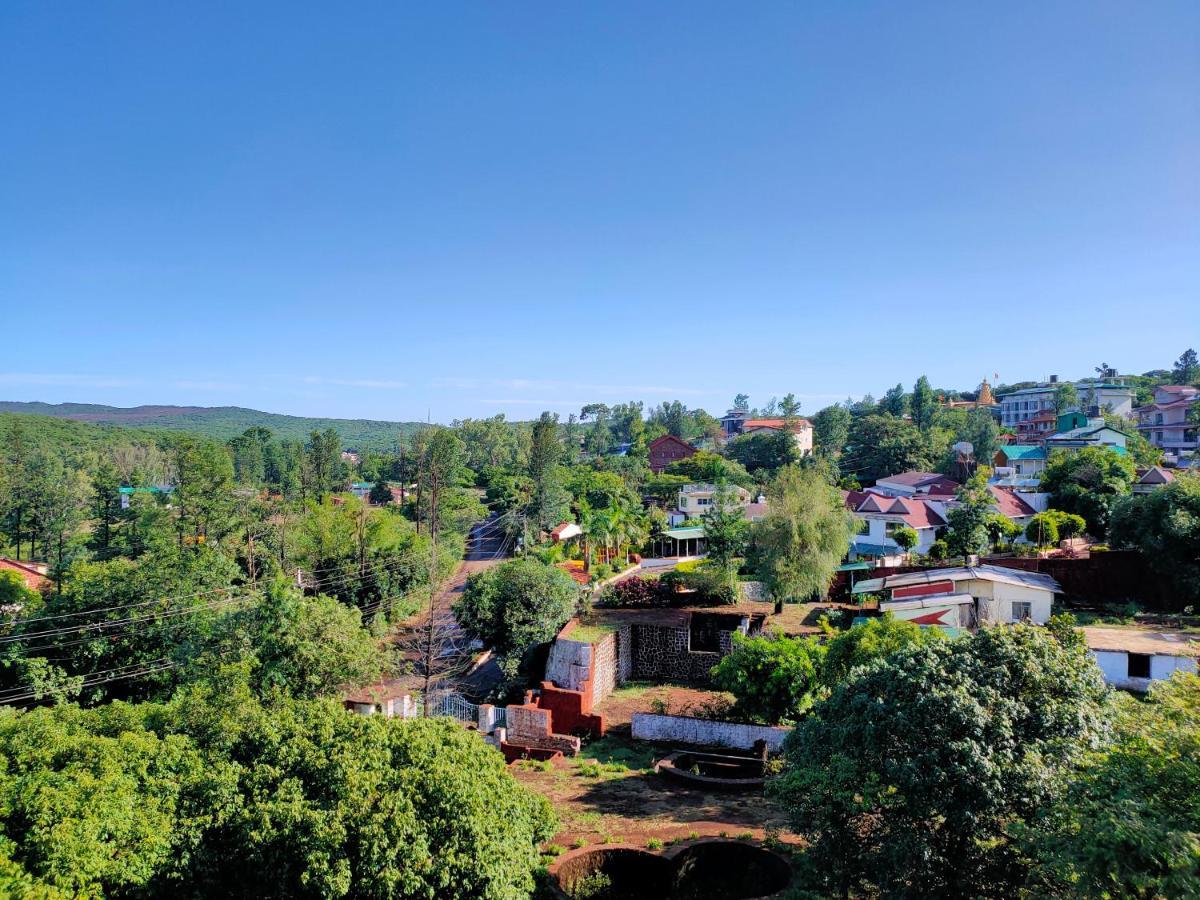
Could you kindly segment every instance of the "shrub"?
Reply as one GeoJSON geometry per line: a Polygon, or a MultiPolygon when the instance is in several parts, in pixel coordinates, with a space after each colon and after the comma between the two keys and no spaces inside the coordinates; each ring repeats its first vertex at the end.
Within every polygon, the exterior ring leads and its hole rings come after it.
{"type": "Polygon", "coordinates": [[[712,670],[714,684],[720,689],[728,691],[736,697],[738,713],[755,720],[775,724],[785,719],[797,720],[811,705],[825,648],[815,640],[773,636],[748,637],[735,633],[732,652],[721,660],[712,670]]]}
{"type": "Polygon", "coordinates": [[[1055,517],[1048,512],[1044,512],[1036,515],[1029,521],[1025,533],[1028,540],[1038,546],[1050,546],[1059,543],[1059,531],[1055,517]]]}
{"type": "Polygon", "coordinates": [[[665,606],[670,602],[671,594],[658,579],[631,577],[607,586],[602,592],[597,604],[606,607],[636,608],[665,606]]]}
{"type": "Polygon", "coordinates": [[[937,560],[945,560],[949,554],[949,547],[946,541],[942,539],[938,539],[931,544],[927,555],[930,559],[937,560]]]}

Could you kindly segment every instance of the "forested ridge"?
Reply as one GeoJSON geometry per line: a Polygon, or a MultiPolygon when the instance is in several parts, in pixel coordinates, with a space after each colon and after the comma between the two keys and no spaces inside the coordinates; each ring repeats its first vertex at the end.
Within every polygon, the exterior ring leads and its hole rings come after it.
{"type": "Polygon", "coordinates": [[[253,427],[265,427],[283,439],[302,440],[312,432],[332,428],[340,434],[346,447],[385,450],[394,449],[398,438],[408,436],[423,427],[423,423],[379,420],[292,416],[239,407],[204,407],[147,405],[128,408],[78,403],[51,404],[36,402],[0,401],[0,412],[38,415],[78,421],[143,429],[190,432],[226,441],[253,427]]]}

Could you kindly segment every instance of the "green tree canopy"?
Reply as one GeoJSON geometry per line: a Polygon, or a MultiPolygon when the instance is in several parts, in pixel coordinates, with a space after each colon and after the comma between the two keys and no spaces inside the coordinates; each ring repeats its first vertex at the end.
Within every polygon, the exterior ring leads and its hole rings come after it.
{"type": "Polygon", "coordinates": [[[1116,741],[1083,759],[1066,794],[1043,809],[1043,815],[1018,831],[1026,853],[1035,861],[1031,885],[1035,895],[1100,898],[1119,897],[1200,897],[1200,677],[1177,672],[1168,682],[1156,682],[1146,703],[1126,702],[1118,720],[1116,741]]]}
{"type": "Polygon", "coordinates": [[[803,601],[827,591],[836,568],[846,556],[850,542],[857,529],[853,515],[847,510],[838,491],[827,483],[818,470],[787,466],[778,472],[768,489],[768,510],[766,516],[754,525],[753,538],[759,560],[760,575],[777,605],[790,601],[803,601]]]}
{"type": "Polygon", "coordinates": [[[1170,484],[1145,495],[1130,495],[1117,501],[1112,512],[1111,541],[1114,546],[1131,548],[1140,552],[1154,573],[1177,591],[1180,606],[1200,601],[1200,476],[1182,475],[1170,484]]]}
{"type": "Polygon", "coordinates": [[[741,435],[729,442],[725,450],[728,457],[750,474],[773,472],[786,465],[800,461],[800,454],[794,435],[786,430],[761,430],[741,435]]]}
{"type": "Polygon", "coordinates": [[[463,595],[453,608],[459,623],[473,636],[495,651],[506,674],[515,674],[523,654],[535,644],[550,640],[574,613],[578,592],[575,582],[563,571],[532,558],[523,558],[510,561],[471,576],[468,580],[463,595]]]}
{"type": "Polygon", "coordinates": [[[776,635],[749,637],[735,633],[732,652],[722,658],[712,671],[714,686],[734,694],[738,713],[747,718],[773,725],[781,722],[798,720],[812,704],[825,648],[813,638],[802,639],[776,635]]]}
{"type": "Polygon", "coordinates": [[[896,619],[890,612],[837,634],[826,642],[826,650],[820,673],[820,682],[831,689],[847,678],[852,671],[904,649],[931,643],[944,639],[942,632],[936,628],[924,629],[914,623],[896,619]]]}
{"type": "Polygon", "coordinates": [[[1057,451],[1053,452],[1041,479],[1041,489],[1052,494],[1051,502],[1056,509],[1082,516],[1086,522],[1088,533],[1098,538],[1106,537],[1110,510],[1117,499],[1128,494],[1135,477],[1134,464],[1128,456],[1108,447],[1086,447],[1076,451],[1057,451]]]}
{"type": "Polygon", "coordinates": [[[1006,834],[1014,822],[1030,819],[1055,796],[1061,775],[1103,734],[1105,688],[1099,672],[1078,640],[1061,642],[1045,629],[1016,626],[982,630],[974,636],[901,650],[852,673],[804,718],[785,743],[786,770],[769,790],[788,810],[796,829],[811,842],[807,852],[815,870],[828,878],[826,888],[839,894],[865,892],[887,897],[930,896],[1011,896],[1024,878],[1019,855],[1006,834]]]}

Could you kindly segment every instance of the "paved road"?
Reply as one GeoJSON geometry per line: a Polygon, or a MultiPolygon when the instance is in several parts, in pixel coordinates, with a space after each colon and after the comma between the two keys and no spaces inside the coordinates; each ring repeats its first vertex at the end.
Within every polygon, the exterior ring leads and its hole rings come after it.
{"type": "MultiPolygon", "coordinates": [[[[467,637],[453,617],[453,606],[465,588],[468,577],[502,562],[512,550],[494,515],[474,526],[468,539],[464,558],[436,598],[433,612],[438,645],[442,647],[444,667],[465,668],[473,655],[478,656],[478,649],[472,650],[467,637]]],[[[471,697],[483,697],[500,680],[501,674],[494,662],[485,661],[454,679],[456,688],[471,697]]],[[[419,638],[412,637],[421,633],[428,622],[428,612],[422,611],[397,627],[390,640],[404,648],[404,655],[414,667],[420,665],[419,638]]],[[[422,684],[421,675],[413,673],[388,680],[381,685],[390,694],[419,691],[422,684]]]]}

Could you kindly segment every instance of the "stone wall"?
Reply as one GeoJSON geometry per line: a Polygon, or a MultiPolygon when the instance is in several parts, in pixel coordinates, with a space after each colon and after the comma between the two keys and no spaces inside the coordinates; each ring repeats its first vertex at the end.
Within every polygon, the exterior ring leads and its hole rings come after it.
{"type": "Polygon", "coordinates": [[[757,741],[763,740],[771,751],[778,751],[791,728],[709,720],[683,716],[662,715],[647,713],[634,713],[632,717],[632,736],[639,740],[663,742],[675,742],[699,746],[716,746],[748,750],[753,749],[757,741]]]}
{"type": "MultiPolygon", "coordinates": [[[[596,644],[592,645],[591,694],[592,704],[598,704],[613,692],[618,682],[618,650],[619,634],[613,631],[596,644]]],[[[579,690],[585,689],[581,686],[579,690]]]]}
{"type": "Polygon", "coordinates": [[[634,624],[631,628],[631,675],[633,680],[664,681],[685,681],[697,683],[707,683],[710,677],[709,672],[722,656],[721,652],[691,652],[690,647],[690,629],[659,625],[634,624]]]}

